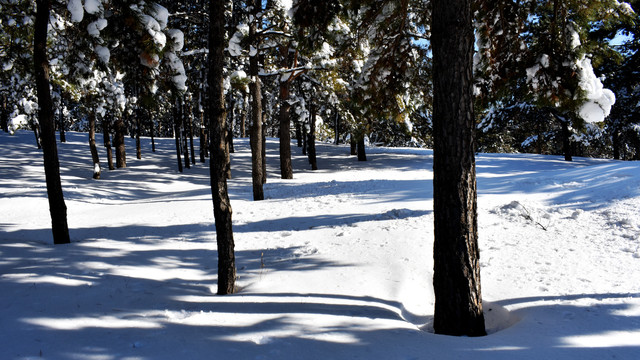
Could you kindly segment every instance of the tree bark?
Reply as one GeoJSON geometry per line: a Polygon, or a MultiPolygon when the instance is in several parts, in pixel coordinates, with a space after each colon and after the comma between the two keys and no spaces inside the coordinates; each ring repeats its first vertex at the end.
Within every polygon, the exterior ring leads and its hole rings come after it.
{"type": "Polygon", "coordinates": [[[236,275],[234,244],[232,225],[232,209],[228,195],[226,175],[229,164],[229,155],[227,151],[226,136],[227,127],[223,80],[225,37],[224,23],[225,1],[217,0],[210,0],[210,17],[211,21],[209,39],[209,67],[208,80],[211,105],[209,109],[211,114],[210,121],[211,152],[210,173],[218,251],[218,295],[235,293],[236,289],[235,283],[236,275]]]}
{"type": "Polygon", "coordinates": [[[93,170],[93,179],[100,179],[101,171],[98,152],[95,139],[96,130],[95,129],[96,125],[96,121],[95,112],[90,111],[89,118],[89,139],[90,151],[92,156],[93,170]]]}
{"type": "Polygon", "coordinates": [[[567,120],[563,119],[559,119],[561,126],[561,130],[563,146],[563,150],[565,161],[572,161],[572,155],[571,136],[571,132],[568,126],[567,120]]]}
{"type": "Polygon", "coordinates": [[[141,119],[142,113],[142,109],[138,107],[138,111],[136,113],[136,132],[135,136],[136,144],[136,157],[137,159],[141,159],[141,139],[140,141],[141,133],[141,126],[142,122],[141,119]]]}
{"type": "Polygon", "coordinates": [[[110,132],[110,120],[105,119],[104,118],[102,122],[103,128],[103,137],[104,145],[106,149],[107,153],[107,157],[108,165],[109,170],[113,170],[115,169],[113,161],[112,147],[111,143],[110,132]]]}
{"type": "Polygon", "coordinates": [[[116,168],[126,168],[126,158],[125,139],[126,127],[122,118],[118,118],[114,125],[115,134],[114,135],[114,144],[116,148],[116,168]]]}
{"type": "Polygon", "coordinates": [[[479,255],[477,240],[477,203],[474,146],[474,119],[472,90],[473,80],[472,76],[474,41],[471,0],[434,0],[432,14],[432,38],[434,69],[434,99],[433,110],[434,132],[434,276],[433,280],[435,295],[434,329],[437,334],[476,336],[486,335],[485,329],[481,295],[479,255]]]}
{"type": "Polygon", "coordinates": [[[47,34],[50,13],[49,8],[49,0],[37,0],[37,6],[34,35],[34,70],[38,102],[39,106],[38,116],[42,132],[41,138],[42,142],[45,175],[50,212],[52,223],[52,231],[54,244],[65,244],[70,242],[67,220],[67,210],[62,189],[55,131],[53,105],[50,92],[49,65],[46,52],[47,34]]]}
{"type": "Polygon", "coordinates": [[[317,164],[316,151],[315,143],[316,135],[315,136],[316,128],[316,110],[313,104],[311,106],[311,110],[310,127],[308,135],[307,145],[308,149],[308,157],[312,170],[318,170],[317,164]]]}
{"type": "Polygon", "coordinates": [[[358,161],[367,161],[365,148],[365,144],[364,135],[359,135],[356,145],[357,145],[357,155],[358,161]]]}
{"type": "MultiPolygon", "coordinates": [[[[280,157],[281,179],[293,179],[293,173],[291,159],[291,145],[290,122],[290,117],[289,115],[291,106],[288,101],[290,93],[290,84],[288,80],[286,81],[280,81],[279,87],[280,99],[279,118],[280,128],[279,135],[280,157]]],[[[282,46],[280,52],[283,59],[282,64],[284,67],[288,66],[288,47],[282,46]]]]}
{"type": "Polygon", "coordinates": [[[8,124],[8,115],[9,117],[6,101],[7,103],[6,96],[2,95],[0,106],[0,126],[5,133],[9,133],[8,124]]]}
{"type": "MultiPolygon", "coordinates": [[[[264,200],[263,181],[264,176],[263,169],[263,156],[262,158],[263,146],[262,115],[262,102],[261,83],[259,77],[259,65],[257,56],[251,56],[249,62],[249,68],[251,80],[249,86],[252,99],[252,121],[250,129],[250,140],[252,164],[253,199],[256,201],[264,200]]],[[[257,28],[256,19],[250,23],[249,36],[253,45],[257,47],[257,28]]],[[[252,13],[255,18],[262,8],[260,0],[253,0],[253,9],[252,13]]]]}

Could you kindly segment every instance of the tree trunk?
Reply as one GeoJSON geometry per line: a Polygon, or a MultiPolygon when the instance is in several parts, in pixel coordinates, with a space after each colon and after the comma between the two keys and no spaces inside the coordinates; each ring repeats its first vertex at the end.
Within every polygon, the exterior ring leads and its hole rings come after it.
{"type": "Polygon", "coordinates": [[[150,135],[152,147],[152,152],[154,153],[156,152],[155,139],[154,121],[150,113],[148,111],[148,115],[150,126],[149,131],[150,129],[150,135]]]}
{"type": "Polygon", "coordinates": [[[115,169],[113,161],[112,147],[111,144],[109,120],[103,119],[102,123],[103,127],[103,135],[104,145],[106,149],[107,153],[108,166],[109,170],[113,170],[115,169]]]}
{"type": "Polygon", "coordinates": [[[302,147],[303,145],[303,133],[300,121],[296,119],[295,124],[295,131],[297,143],[297,147],[302,147]]]}
{"type": "Polygon", "coordinates": [[[188,118],[189,138],[191,161],[191,162],[194,166],[196,162],[195,157],[194,139],[193,124],[193,114],[192,103],[193,102],[189,101],[188,106],[188,115],[187,113],[188,118]]]}
{"type": "Polygon", "coordinates": [[[335,144],[338,145],[339,143],[339,116],[337,107],[334,107],[335,115],[334,123],[335,135],[335,144]]]}
{"type": "MultiPolygon", "coordinates": [[[[252,80],[249,86],[252,99],[252,121],[250,131],[250,139],[252,164],[253,200],[264,200],[263,183],[264,174],[263,171],[263,156],[262,158],[263,146],[262,115],[262,102],[261,83],[259,77],[259,65],[257,56],[251,56],[249,62],[249,66],[250,76],[252,80]]],[[[250,23],[249,36],[253,44],[257,49],[257,28],[256,19],[250,23]]],[[[254,7],[252,13],[255,17],[262,7],[260,0],[254,0],[254,7]]]]}
{"type": "Polygon", "coordinates": [[[9,133],[8,122],[8,113],[7,106],[6,101],[7,103],[6,97],[4,94],[1,99],[0,108],[0,126],[5,133],[9,133]]]}
{"type": "Polygon", "coordinates": [[[61,97],[59,113],[59,126],[60,142],[62,143],[66,143],[66,134],[64,112],[64,102],[61,97]]]}
{"type": "Polygon", "coordinates": [[[307,143],[308,151],[308,157],[312,170],[318,170],[317,163],[315,142],[316,134],[315,136],[316,128],[316,110],[314,105],[312,103],[311,107],[311,111],[310,126],[307,143]]]}
{"type": "Polygon", "coordinates": [[[101,171],[98,152],[96,145],[95,137],[96,129],[95,131],[96,123],[95,112],[91,111],[89,114],[89,139],[90,151],[92,156],[93,168],[93,179],[100,179],[101,171]]]}
{"type": "Polygon", "coordinates": [[[353,133],[352,133],[350,137],[350,155],[357,155],[357,143],[356,138],[353,133]]]}
{"type": "Polygon", "coordinates": [[[62,189],[55,131],[53,106],[50,92],[49,65],[46,52],[47,34],[50,13],[49,8],[49,0],[37,0],[37,6],[34,35],[34,71],[39,108],[38,113],[39,122],[42,130],[42,143],[45,174],[52,226],[54,244],[65,244],[70,242],[67,220],[67,210],[62,189]]]}
{"type": "MultiPolygon", "coordinates": [[[[284,179],[293,179],[293,173],[291,161],[291,146],[290,123],[290,119],[289,114],[291,106],[288,101],[290,90],[290,83],[287,81],[280,81],[280,105],[279,114],[280,132],[279,136],[280,156],[281,178],[284,179]]],[[[288,48],[285,48],[286,50],[281,50],[281,56],[286,51],[288,52],[288,48]]],[[[285,60],[283,64],[287,63],[285,60]]]]}
{"type": "Polygon", "coordinates": [[[619,133],[618,131],[614,129],[612,136],[613,156],[614,160],[619,160],[620,158],[620,148],[619,133]]]}
{"type": "Polygon", "coordinates": [[[183,99],[179,99],[179,118],[182,125],[183,132],[182,133],[182,148],[184,156],[184,166],[186,169],[190,169],[190,159],[188,139],[188,133],[187,122],[186,117],[188,116],[184,111],[184,104],[183,99]]]}
{"type": "MultiPolygon", "coordinates": [[[[41,136],[40,125],[35,122],[31,122],[32,130],[33,130],[35,139],[37,146],[38,149],[42,149],[42,141],[41,136]]],[[[55,127],[54,129],[54,135],[55,133],[55,127]]]]}
{"type": "Polygon", "coordinates": [[[365,142],[364,135],[359,135],[357,142],[357,155],[358,161],[367,161],[365,149],[365,142]]]}
{"type": "Polygon", "coordinates": [[[243,138],[247,137],[246,136],[246,122],[247,114],[248,106],[247,108],[248,97],[248,93],[244,92],[243,97],[243,102],[240,121],[240,136],[243,138]]]}
{"type": "Polygon", "coordinates": [[[226,111],[224,102],[223,80],[225,37],[224,25],[225,1],[210,0],[210,27],[209,44],[210,48],[208,80],[211,104],[209,110],[211,114],[210,121],[211,150],[210,173],[217,241],[218,255],[218,295],[235,293],[236,289],[235,283],[236,275],[234,244],[232,225],[232,210],[228,194],[226,177],[227,169],[229,165],[226,141],[226,111]]]}
{"type": "Polygon", "coordinates": [[[126,162],[125,139],[126,127],[122,118],[118,118],[114,125],[115,134],[114,135],[114,144],[116,148],[116,168],[126,168],[126,162]]]}
{"type": "Polygon", "coordinates": [[[136,157],[137,159],[141,159],[141,139],[140,141],[141,133],[141,123],[142,125],[141,116],[142,111],[140,108],[136,113],[136,132],[135,136],[136,142],[136,157]]]}
{"type": "Polygon", "coordinates": [[[434,0],[432,14],[432,32],[434,87],[433,119],[434,123],[434,275],[433,281],[435,296],[434,329],[437,334],[476,336],[486,335],[481,296],[479,254],[477,240],[477,203],[474,146],[474,119],[472,90],[473,82],[472,69],[473,65],[474,37],[471,4],[471,0],[434,0]]]}
{"type": "Polygon", "coordinates": [[[563,119],[559,119],[561,125],[561,129],[563,145],[563,150],[565,161],[572,161],[572,155],[571,136],[571,132],[568,126],[568,120],[563,119]]]}
{"type": "Polygon", "coordinates": [[[180,124],[178,104],[179,102],[177,99],[173,111],[174,130],[176,150],[177,158],[178,170],[181,174],[183,171],[181,155],[182,151],[181,144],[181,137],[180,124]]]}

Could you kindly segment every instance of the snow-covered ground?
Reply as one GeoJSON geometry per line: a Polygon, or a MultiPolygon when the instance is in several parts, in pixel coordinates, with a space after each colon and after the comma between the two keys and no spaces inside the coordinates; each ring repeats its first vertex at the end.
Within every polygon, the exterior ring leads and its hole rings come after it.
{"type": "MultiPolygon", "coordinates": [[[[438,336],[429,331],[433,313],[432,275],[432,151],[417,149],[368,148],[368,162],[357,162],[344,147],[318,144],[319,171],[309,171],[305,158],[297,154],[294,159],[295,180],[278,179],[277,140],[268,140],[269,183],[265,185],[266,201],[252,202],[248,140],[238,138],[232,160],[233,178],[230,182],[240,293],[229,296],[216,296],[216,250],[208,167],[201,164],[177,174],[173,139],[157,139],[158,152],[151,153],[148,139],[143,139],[143,160],[136,160],[133,142],[128,143],[128,168],[103,172],[102,180],[93,180],[87,134],[70,133],[68,143],[59,144],[63,183],[73,244],[53,246],[41,156],[29,131],[14,135],[0,134],[0,359],[164,360],[168,359],[640,359],[640,163],[578,158],[570,163],[552,156],[483,154],[477,156],[482,287],[489,336],[478,338],[438,336]]],[[[104,148],[98,149],[105,168],[104,148]]]]}

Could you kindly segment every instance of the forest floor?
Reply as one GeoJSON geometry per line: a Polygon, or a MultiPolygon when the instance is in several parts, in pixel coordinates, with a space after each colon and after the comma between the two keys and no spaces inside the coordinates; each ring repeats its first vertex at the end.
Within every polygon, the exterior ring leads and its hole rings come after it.
{"type": "Polygon", "coordinates": [[[107,171],[104,148],[99,148],[103,169],[101,180],[93,180],[87,134],[69,133],[67,143],[58,145],[72,244],[53,246],[41,154],[28,131],[11,136],[0,132],[0,359],[154,360],[159,359],[600,359],[640,359],[640,163],[579,158],[567,163],[559,157],[523,154],[477,154],[482,290],[489,336],[474,338],[441,336],[431,333],[434,300],[431,282],[433,265],[432,151],[423,149],[368,148],[368,162],[358,162],[344,146],[318,144],[318,171],[310,171],[305,157],[294,147],[294,180],[279,180],[277,139],[267,140],[269,176],[264,201],[252,202],[248,139],[236,139],[232,163],[233,179],[229,180],[240,292],[229,296],[215,296],[217,259],[208,166],[200,163],[178,174],[173,139],[157,139],[157,152],[152,154],[149,139],[143,139],[142,160],[136,160],[134,142],[128,138],[128,168],[107,171]]]}

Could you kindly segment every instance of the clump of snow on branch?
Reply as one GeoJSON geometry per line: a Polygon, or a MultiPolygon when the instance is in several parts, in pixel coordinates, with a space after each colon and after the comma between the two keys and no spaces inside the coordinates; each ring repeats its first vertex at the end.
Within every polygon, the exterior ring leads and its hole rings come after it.
{"type": "Polygon", "coordinates": [[[100,12],[101,2],[100,0],[85,0],[84,3],[84,8],[87,13],[91,14],[95,14],[100,12]]]}
{"type": "Polygon", "coordinates": [[[84,9],[82,4],[82,0],[69,0],[69,2],[67,6],[68,11],[71,13],[71,21],[74,22],[81,22],[83,18],[84,14],[84,9]]]}
{"type": "Polygon", "coordinates": [[[580,89],[584,91],[584,95],[586,100],[584,104],[580,107],[579,112],[580,117],[589,123],[599,122],[603,121],[610,114],[611,108],[615,102],[615,95],[611,90],[604,88],[600,79],[596,77],[590,59],[584,57],[576,63],[580,89]]]}

